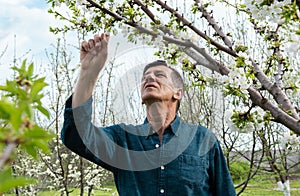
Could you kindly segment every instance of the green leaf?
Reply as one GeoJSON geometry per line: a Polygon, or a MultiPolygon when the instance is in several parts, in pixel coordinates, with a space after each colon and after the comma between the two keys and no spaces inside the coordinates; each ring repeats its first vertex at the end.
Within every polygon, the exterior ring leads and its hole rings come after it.
{"type": "Polygon", "coordinates": [[[50,118],[50,114],[48,110],[46,109],[41,105],[38,105],[33,108],[36,108],[49,119],[50,118]]]}
{"type": "Polygon", "coordinates": [[[26,59],[22,61],[22,65],[20,69],[18,70],[24,72],[25,71],[26,63],[27,60],[26,59]]]}
{"type": "Polygon", "coordinates": [[[10,122],[15,131],[19,130],[20,127],[22,123],[22,116],[23,110],[20,108],[13,108],[13,109],[10,114],[11,114],[10,122]]]}
{"type": "Polygon", "coordinates": [[[48,140],[43,140],[39,139],[41,140],[34,140],[33,143],[34,146],[42,151],[43,153],[48,154],[51,152],[48,145],[48,140]]]}
{"type": "Polygon", "coordinates": [[[51,139],[55,136],[51,134],[46,131],[37,125],[35,125],[34,128],[26,132],[24,135],[26,138],[35,139],[47,139],[45,140],[51,139]]]}
{"type": "Polygon", "coordinates": [[[48,141],[52,139],[55,135],[50,133],[46,131],[40,127],[36,125],[35,124],[34,128],[28,131],[24,134],[25,140],[30,141],[24,144],[26,149],[28,145],[28,147],[30,151],[29,153],[33,153],[31,151],[31,146],[35,146],[34,147],[35,150],[39,149],[43,151],[45,154],[50,153],[49,144],[48,146],[48,141]]]}
{"type": "Polygon", "coordinates": [[[31,142],[29,143],[24,145],[25,151],[28,152],[26,153],[30,155],[35,159],[39,158],[38,157],[37,151],[34,144],[31,142]]]}
{"type": "Polygon", "coordinates": [[[18,95],[18,99],[20,100],[25,99],[27,98],[27,94],[26,91],[21,88],[18,88],[19,85],[17,84],[16,80],[12,80],[14,81],[6,81],[6,86],[0,86],[0,90],[1,90],[11,93],[11,94],[7,96],[14,96],[18,95]]]}
{"type": "Polygon", "coordinates": [[[11,170],[8,166],[8,168],[6,168],[1,171],[0,172],[0,193],[2,193],[10,190],[16,187],[23,186],[30,184],[36,183],[37,182],[33,179],[24,177],[16,177],[12,176],[11,170]]]}
{"type": "Polygon", "coordinates": [[[9,120],[11,117],[11,113],[14,113],[15,108],[14,108],[12,104],[11,104],[5,99],[4,99],[0,101],[0,119],[9,120]]]}
{"type": "Polygon", "coordinates": [[[32,63],[28,66],[27,75],[30,79],[31,78],[33,74],[33,63],[32,63]]]}
{"type": "Polygon", "coordinates": [[[35,100],[36,95],[46,86],[48,85],[44,82],[44,79],[46,78],[40,78],[36,80],[35,80],[31,88],[31,90],[30,94],[33,100],[35,100]]]}
{"type": "Polygon", "coordinates": [[[32,120],[33,115],[32,108],[30,104],[28,103],[26,102],[28,101],[24,101],[21,105],[20,110],[25,112],[30,120],[31,118],[32,120]]]}
{"type": "Polygon", "coordinates": [[[0,86],[0,90],[8,92],[15,94],[17,89],[17,86],[16,81],[6,81],[6,85],[4,86],[0,86]]]}

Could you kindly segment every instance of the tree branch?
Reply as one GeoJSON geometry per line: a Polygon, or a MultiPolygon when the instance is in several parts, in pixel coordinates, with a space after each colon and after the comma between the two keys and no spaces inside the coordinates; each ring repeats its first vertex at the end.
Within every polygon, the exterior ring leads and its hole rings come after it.
{"type": "Polygon", "coordinates": [[[0,169],[2,169],[6,163],[10,160],[10,157],[17,146],[18,144],[15,142],[9,142],[5,148],[1,157],[0,158],[0,169]]]}
{"type": "Polygon", "coordinates": [[[232,56],[237,57],[237,54],[232,50],[220,44],[201,31],[192,24],[192,22],[191,22],[186,19],[174,9],[167,5],[166,3],[159,0],[155,0],[155,2],[161,6],[163,8],[168,11],[172,14],[185,25],[188,27],[201,37],[206,40],[210,43],[215,46],[220,50],[225,52],[226,53],[231,55],[232,56]]]}
{"type": "Polygon", "coordinates": [[[256,105],[268,111],[270,111],[271,115],[275,118],[276,121],[284,125],[292,130],[297,134],[300,135],[300,121],[296,119],[289,115],[278,107],[276,106],[267,99],[263,97],[262,96],[257,90],[252,87],[251,87],[247,89],[247,90],[250,96],[250,98],[253,102],[256,105]]]}
{"type": "Polygon", "coordinates": [[[259,67],[257,63],[254,62],[254,60],[250,59],[254,68],[255,73],[256,77],[260,82],[265,89],[271,94],[278,104],[282,106],[283,110],[286,112],[290,111],[291,112],[291,116],[295,118],[294,119],[299,121],[300,119],[295,107],[293,107],[290,101],[284,92],[280,87],[275,84],[277,83],[272,83],[270,80],[263,72],[259,67]]]}
{"type": "MultiPolygon", "coordinates": [[[[248,90],[250,97],[254,104],[270,112],[274,119],[294,131],[295,133],[300,134],[300,126],[299,117],[297,113],[284,92],[269,80],[256,63],[251,59],[256,76],[265,89],[271,93],[278,104],[282,106],[283,110],[272,103],[267,99],[261,96],[261,95],[255,88],[251,87],[248,90]],[[292,116],[288,115],[285,111],[292,111],[292,116]]],[[[223,75],[228,75],[230,71],[227,67],[219,63],[206,53],[205,49],[195,45],[191,41],[179,39],[174,36],[169,36],[166,34],[167,30],[165,29],[159,28],[163,33],[162,37],[166,42],[175,44],[181,47],[184,52],[199,64],[204,66],[213,71],[215,71],[223,75]]],[[[236,58],[237,54],[232,50],[218,43],[209,37],[194,26],[174,9],[166,5],[166,3],[159,0],[155,0],[155,2],[175,16],[185,25],[187,26],[203,38],[209,40],[210,43],[218,48],[236,58]]],[[[133,21],[129,21],[125,18],[117,14],[112,12],[96,3],[92,0],[87,0],[92,6],[99,9],[114,18],[118,21],[122,21],[126,24],[136,29],[140,33],[144,33],[152,36],[155,38],[160,35],[159,32],[155,32],[139,25],[133,21]]],[[[156,21],[153,13],[144,6],[141,9],[149,16],[152,21],[156,21]]],[[[135,3],[141,6],[141,1],[135,0],[135,3]]],[[[219,33],[224,36],[226,36],[219,29],[219,33]]],[[[226,43],[230,45],[231,41],[227,40],[226,43]]],[[[214,28],[217,28],[216,24],[214,28]]]]}
{"type": "Polygon", "coordinates": [[[225,34],[222,30],[222,29],[217,23],[214,19],[206,10],[201,4],[199,0],[195,0],[198,5],[199,12],[200,11],[201,11],[204,18],[206,18],[206,19],[209,23],[222,39],[225,44],[232,50],[233,43],[232,42],[229,38],[229,37],[225,35],[225,34]]]}

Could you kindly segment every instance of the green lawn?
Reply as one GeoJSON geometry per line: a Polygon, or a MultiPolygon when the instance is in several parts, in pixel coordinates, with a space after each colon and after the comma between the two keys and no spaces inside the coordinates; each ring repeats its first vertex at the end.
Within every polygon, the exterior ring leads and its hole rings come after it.
{"type": "MultiPolygon", "coordinates": [[[[245,191],[240,195],[242,196],[283,196],[282,192],[278,190],[277,185],[274,180],[265,178],[256,178],[253,180],[251,180],[248,186],[245,191]]],[[[104,190],[93,190],[93,196],[118,196],[116,189],[114,185],[106,185],[104,190]]],[[[291,195],[294,196],[300,196],[300,178],[296,179],[298,180],[292,180],[290,181],[291,191],[291,195]]],[[[60,192],[56,191],[43,191],[38,194],[38,196],[61,196],[60,192]]],[[[77,189],[69,189],[74,191],[69,195],[72,196],[78,196],[80,192],[80,190],[76,188],[77,189]]],[[[12,196],[15,194],[5,194],[5,196],[12,196]]],[[[240,190],[237,190],[237,194],[238,192],[240,190]]],[[[87,193],[84,194],[87,195],[87,193]]]]}
{"type": "MultiPolygon", "coordinates": [[[[258,178],[255,179],[250,181],[250,182],[246,189],[241,195],[242,196],[283,196],[283,192],[279,191],[276,183],[275,180],[265,179],[256,179],[258,178]]],[[[296,179],[298,180],[290,180],[291,194],[293,196],[300,196],[300,178],[296,179]]],[[[237,190],[237,194],[238,192],[240,190],[237,190]]]]}
{"type": "MultiPolygon", "coordinates": [[[[118,196],[117,192],[115,187],[111,185],[107,186],[105,186],[104,190],[93,190],[92,195],[95,196],[118,196]]],[[[38,196],[50,196],[48,195],[55,196],[60,196],[62,195],[58,192],[54,191],[44,191],[40,193],[39,192],[38,196]]],[[[73,193],[70,193],[70,196],[76,196],[80,195],[80,189],[69,189],[74,191],[71,192],[73,193]]],[[[84,194],[87,195],[87,193],[84,194]]]]}
{"type": "MultiPolygon", "coordinates": [[[[118,194],[116,190],[115,186],[111,185],[107,185],[103,190],[93,190],[92,193],[93,196],[118,196],[118,194]]],[[[37,196],[61,196],[61,193],[57,191],[42,191],[37,194],[37,196]]],[[[80,194],[80,189],[76,188],[72,189],[71,188],[68,190],[73,191],[68,195],[73,196],[79,196],[80,194]]],[[[13,196],[16,194],[3,194],[3,196],[13,196]]],[[[87,193],[84,193],[84,195],[87,195],[87,193]]]]}
{"type": "MultiPolygon", "coordinates": [[[[277,189],[277,185],[274,180],[259,179],[255,179],[250,182],[250,183],[246,189],[241,195],[242,196],[283,196],[282,192],[277,189]]],[[[112,191],[108,191],[94,190],[93,193],[94,196],[113,196],[111,195],[117,196],[117,192],[114,186],[110,185],[105,187],[109,189],[112,191]]],[[[292,180],[290,181],[291,189],[291,195],[294,196],[300,196],[300,179],[296,179],[298,180],[292,180]]],[[[38,195],[39,196],[49,196],[47,195],[56,196],[60,196],[60,193],[51,191],[53,192],[44,192],[38,195]]],[[[72,196],[79,195],[79,189],[75,189],[70,195],[72,196]]],[[[237,192],[239,191],[238,189],[237,192]]]]}

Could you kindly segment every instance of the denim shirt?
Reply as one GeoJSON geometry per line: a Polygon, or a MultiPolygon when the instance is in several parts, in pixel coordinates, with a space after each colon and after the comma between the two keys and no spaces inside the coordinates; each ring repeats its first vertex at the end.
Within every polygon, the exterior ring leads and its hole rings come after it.
{"type": "Polygon", "coordinates": [[[146,119],[142,125],[134,125],[118,124],[106,127],[97,127],[91,123],[92,107],[92,97],[80,106],[72,109],[72,96],[66,102],[64,117],[64,122],[61,134],[62,141],[69,149],[81,156],[105,168],[113,173],[116,186],[120,196],[175,196],[195,195],[204,196],[208,195],[221,196],[232,196],[236,195],[235,191],[222,150],[219,143],[213,133],[206,128],[201,126],[185,123],[177,116],[171,124],[164,131],[162,141],[160,141],[157,133],[153,131],[146,119]]]}

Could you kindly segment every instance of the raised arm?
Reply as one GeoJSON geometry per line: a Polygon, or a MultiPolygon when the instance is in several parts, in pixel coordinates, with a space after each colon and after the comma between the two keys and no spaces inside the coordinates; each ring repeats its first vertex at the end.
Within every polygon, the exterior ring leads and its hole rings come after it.
{"type": "Polygon", "coordinates": [[[107,47],[109,39],[109,36],[103,33],[102,32],[101,36],[95,34],[94,38],[87,41],[83,41],[81,46],[80,53],[80,59],[81,65],[80,74],[75,90],[73,94],[72,105],[73,108],[79,106],[89,98],[91,97],[92,93],[100,72],[104,66],[106,61],[108,52],[107,47]]]}

